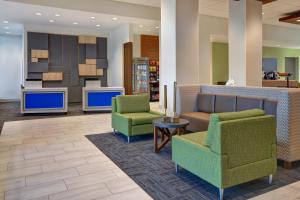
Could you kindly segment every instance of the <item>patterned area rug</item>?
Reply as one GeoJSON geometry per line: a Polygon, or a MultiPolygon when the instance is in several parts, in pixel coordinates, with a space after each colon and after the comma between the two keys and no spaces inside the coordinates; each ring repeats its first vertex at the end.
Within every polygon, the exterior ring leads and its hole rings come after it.
{"type": "MultiPolygon", "coordinates": [[[[119,134],[115,135],[112,133],[104,133],[106,134],[90,135],[86,137],[103,152],[119,167],[129,176],[155,200],[199,200],[218,199],[218,189],[205,181],[183,169],[180,169],[178,173],[175,173],[174,165],[171,159],[171,145],[169,144],[158,154],[154,153],[153,136],[146,136],[133,138],[132,142],[128,145],[126,138],[119,134]]],[[[225,190],[224,199],[242,200],[257,196],[279,188],[294,182],[299,181],[300,177],[300,167],[290,170],[286,170],[280,167],[279,166],[278,172],[274,177],[274,181],[272,185],[268,185],[267,178],[264,178],[234,187],[225,190]]]]}

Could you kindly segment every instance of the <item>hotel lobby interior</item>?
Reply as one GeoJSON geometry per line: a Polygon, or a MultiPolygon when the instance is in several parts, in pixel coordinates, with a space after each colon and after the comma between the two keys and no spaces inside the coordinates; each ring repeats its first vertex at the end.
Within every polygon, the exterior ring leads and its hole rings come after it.
{"type": "Polygon", "coordinates": [[[0,0],[0,200],[203,200],[217,199],[232,200],[252,199],[257,200],[300,200],[300,0],[74,0],[0,0]]]}

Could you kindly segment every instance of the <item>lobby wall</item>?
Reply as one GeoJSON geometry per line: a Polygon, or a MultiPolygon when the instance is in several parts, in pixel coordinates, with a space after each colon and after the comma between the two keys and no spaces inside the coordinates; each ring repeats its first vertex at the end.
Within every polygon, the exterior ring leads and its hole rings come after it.
{"type": "MultiPolygon", "coordinates": [[[[224,81],[228,80],[228,70],[229,66],[228,61],[228,45],[227,43],[223,43],[213,42],[212,45],[212,64],[213,80],[213,84],[215,84],[219,81],[224,81]]],[[[300,59],[300,49],[283,48],[273,47],[263,47],[263,58],[275,58],[277,59],[278,67],[278,71],[284,72],[285,70],[285,58],[288,57],[296,57],[300,59]]],[[[299,67],[300,65],[300,61],[299,62],[299,67]]]]}
{"type": "Polygon", "coordinates": [[[23,58],[22,57],[22,36],[14,36],[0,35],[0,86],[0,101],[5,100],[18,100],[20,97],[20,87],[22,80],[22,62],[23,58]]]}

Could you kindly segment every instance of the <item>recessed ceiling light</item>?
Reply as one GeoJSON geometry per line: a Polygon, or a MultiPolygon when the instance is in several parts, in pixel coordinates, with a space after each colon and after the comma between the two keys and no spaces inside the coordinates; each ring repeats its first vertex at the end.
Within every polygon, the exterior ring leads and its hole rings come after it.
{"type": "Polygon", "coordinates": [[[55,21],[51,19],[50,18],[49,22],[52,23],[55,21]]]}
{"type": "Polygon", "coordinates": [[[74,25],[77,25],[79,23],[77,22],[73,22],[74,25]]]}
{"type": "Polygon", "coordinates": [[[118,18],[114,17],[111,19],[114,21],[118,20],[118,18]]]}
{"type": "Polygon", "coordinates": [[[6,32],[6,34],[10,34],[12,32],[6,32]]]}
{"type": "Polygon", "coordinates": [[[5,26],[5,27],[3,28],[7,30],[11,28],[7,26],[5,26]]]}
{"type": "Polygon", "coordinates": [[[60,17],[62,15],[59,14],[55,14],[55,17],[60,17]]]}
{"type": "Polygon", "coordinates": [[[143,28],[143,25],[139,25],[140,28],[143,28]]]}
{"type": "Polygon", "coordinates": [[[38,12],[36,13],[35,14],[35,15],[40,16],[43,14],[39,12],[38,12]]]}
{"type": "Polygon", "coordinates": [[[94,19],[96,18],[93,16],[89,18],[94,19]]]}
{"type": "Polygon", "coordinates": [[[100,27],[102,25],[97,24],[96,27],[100,27]]]}
{"type": "Polygon", "coordinates": [[[157,26],[154,28],[158,29],[161,27],[157,26]]]}
{"type": "Polygon", "coordinates": [[[266,13],[262,12],[262,16],[263,15],[266,13]]]}
{"type": "Polygon", "coordinates": [[[8,21],[4,20],[6,21],[3,21],[3,23],[8,24],[8,21]]]}

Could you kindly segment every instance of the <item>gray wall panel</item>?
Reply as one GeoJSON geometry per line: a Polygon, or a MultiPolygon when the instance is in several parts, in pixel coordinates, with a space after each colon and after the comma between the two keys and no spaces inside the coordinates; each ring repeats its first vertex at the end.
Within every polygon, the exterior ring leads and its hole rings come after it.
{"type": "Polygon", "coordinates": [[[49,34],[49,65],[52,66],[52,65],[57,66],[61,66],[63,65],[62,60],[63,53],[62,44],[62,35],[49,34]]]}
{"type": "Polygon", "coordinates": [[[44,87],[68,87],[69,91],[69,102],[81,102],[82,88],[84,85],[84,79],[89,77],[79,77],[78,66],[79,63],[82,64],[86,63],[86,58],[101,59],[97,61],[97,68],[104,68],[104,76],[100,77],[96,77],[101,80],[102,86],[107,86],[107,72],[106,68],[108,64],[107,63],[107,38],[97,38],[97,45],[92,45],[78,44],[78,36],[65,35],[45,34],[28,34],[28,53],[31,47],[41,47],[39,49],[44,49],[49,47],[49,68],[48,65],[48,59],[41,59],[42,63],[36,63],[32,65],[29,61],[28,64],[28,77],[35,78],[42,78],[42,72],[63,72],[63,81],[44,81],[43,84],[44,87]],[[29,37],[33,37],[31,40],[29,37]],[[34,41],[33,43],[30,41],[34,41]]]}
{"type": "Polygon", "coordinates": [[[86,58],[89,59],[96,59],[97,57],[97,46],[94,44],[86,44],[86,58]]]}
{"type": "Polygon", "coordinates": [[[97,38],[97,58],[102,59],[107,59],[107,38],[100,37],[102,38],[97,38]]]}

